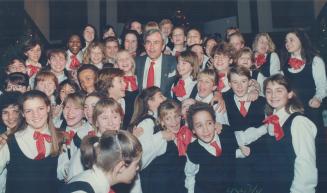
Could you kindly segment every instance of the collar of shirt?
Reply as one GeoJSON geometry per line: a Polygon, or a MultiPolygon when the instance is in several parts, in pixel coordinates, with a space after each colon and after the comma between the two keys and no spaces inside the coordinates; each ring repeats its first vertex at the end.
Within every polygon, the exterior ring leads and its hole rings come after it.
{"type": "Polygon", "coordinates": [[[122,98],[117,101],[121,106],[123,110],[124,114],[125,112],[125,107],[126,109],[125,105],[126,107],[125,103],[125,99],[123,98],[122,98]]]}
{"type": "MultiPolygon", "coordinates": [[[[278,116],[279,120],[279,122],[280,126],[284,126],[283,125],[288,118],[289,118],[290,114],[286,112],[286,110],[287,109],[283,108],[279,110],[278,111],[274,110],[273,114],[278,116]]],[[[268,127],[268,132],[270,136],[274,136],[274,126],[273,124],[269,124],[268,127]]]]}
{"type": "Polygon", "coordinates": [[[213,97],[213,93],[210,93],[207,97],[203,98],[202,98],[197,94],[195,99],[198,101],[206,103],[208,103],[208,104],[212,101],[213,97]]]}
{"type": "Polygon", "coordinates": [[[103,67],[103,63],[98,63],[100,64],[94,64],[100,71],[103,67]]]}
{"type": "Polygon", "coordinates": [[[245,105],[246,110],[248,111],[249,108],[251,104],[251,102],[245,100],[245,98],[248,96],[245,96],[241,98],[237,97],[234,93],[234,99],[236,106],[237,104],[238,109],[240,109],[240,102],[238,101],[246,101],[244,105],[245,105]]]}
{"type": "Polygon", "coordinates": [[[210,143],[206,143],[199,139],[198,138],[198,143],[204,148],[211,154],[215,156],[216,156],[216,149],[212,146],[210,145],[211,142],[216,141],[219,147],[221,148],[221,145],[220,140],[218,135],[216,134],[213,140],[213,141],[210,142],[210,143]]]}
{"type": "Polygon", "coordinates": [[[157,112],[153,112],[149,110],[148,113],[148,114],[152,116],[156,119],[158,118],[158,116],[157,112]]]}

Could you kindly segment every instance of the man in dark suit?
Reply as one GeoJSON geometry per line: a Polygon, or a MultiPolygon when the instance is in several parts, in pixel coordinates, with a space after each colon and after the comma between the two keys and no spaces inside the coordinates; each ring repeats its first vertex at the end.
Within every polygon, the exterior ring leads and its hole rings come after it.
{"type": "Polygon", "coordinates": [[[162,92],[165,96],[171,96],[169,94],[173,80],[173,77],[176,73],[176,64],[177,62],[175,57],[162,54],[162,52],[165,46],[163,36],[160,31],[161,30],[153,29],[144,33],[144,44],[146,52],[146,56],[141,56],[136,58],[136,72],[138,83],[140,89],[144,89],[152,86],[156,86],[161,88],[162,92]]]}

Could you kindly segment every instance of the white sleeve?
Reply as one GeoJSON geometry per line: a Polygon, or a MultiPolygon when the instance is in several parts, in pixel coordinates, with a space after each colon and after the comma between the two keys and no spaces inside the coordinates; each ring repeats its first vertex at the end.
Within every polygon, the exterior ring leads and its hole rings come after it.
{"type": "Polygon", "coordinates": [[[137,127],[143,128],[144,132],[143,133],[139,138],[139,140],[142,146],[143,151],[141,163],[142,162],[141,170],[142,169],[143,169],[149,165],[153,159],[165,153],[166,152],[167,142],[162,136],[161,132],[157,132],[156,134],[153,134],[155,125],[151,119],[144,119],[137,127]]]}
{"type": "Polygon", "coordinates": [[[235,158],[245,158],[246,156],[242,153],[240,149],[236,149],[235,154],[235,158]]]}
{"type": "Polygon", "coordinates": [[[251,127],[249,128],[244,131],[235,131],[235,135],[239,146],[249,145],[250,144],[258,139],[262,136],[266,134],[267,132],[267,125],[265,124],[257,128],[253,127],[251,127]]]}
{"type": "MultiPolygon", "coordinates": [[[[215,111],[216,117],[216,122],[221,123],[219,124],[229,125],[228,117],[227,116],[227,112],[222,113],[217,111],[215,111]]],[[[216,107],[215,105],[214,108],[216,107]]]]}
{"type": "Polygon", "coordinates": [[[315,140],[317,129],[313,122],[303,116],[296,116],[293,121],[291,128],[292,142],[293,146],[296,156],[294,166],[294,178],[291,187],[291,193],[315,193],[315,188],[317,184],[317,178],[316,157],[315,140]]]}
{"type": "Polygon", "coordinates": [[[69,160],[67,152],[67,149],[65,152],[61,152],[58,158],[57,171],[57,178],[60,180],[65,180],[67,178],[69,165],[69,160]]]}
{"type": "Polygon", "coordinates": [[[5,144],[1,147],[0,148],[0,173],[4,172],[3,171],[6,167],[10,160],[10,154],[9,149],[7,144],[5,144]]]}
{"type": "Polygon", "coordinates": [[[315,56],[312,63],[312,68],[314,81],[316,86],[316,90],[315,97],[319,99],[321,102],[327,95],[327,86],[326,73],[325,64],[321,57],[315,56]]]}
{"type": "Polygon", "coordinates": [[[75,176],[79,174],[84,171],[84,168],[81,161],[81,151],[79,150],[77,150],[75,154],[71,157],[71,159],[69,163],[68,175],[67,179],[68,181],[74,177],[75,176]]]}
{"type": "Polygon", "coordinates": [[[271,53],[270,62],[270,75],[273,75],[281,73],[281,67],[279,58],[277,54],[278,53],[273,52],[271,53]]]}
{"type": "Polygon", "coordinates": [[[195,180],[195,176],[198,172],[200,167],[199,164],[195,164],[189,160],[188,156],[184,171],[186,176],[185,182],[185,186],[188,190],[188,193],[194,193],[195,180]]]}

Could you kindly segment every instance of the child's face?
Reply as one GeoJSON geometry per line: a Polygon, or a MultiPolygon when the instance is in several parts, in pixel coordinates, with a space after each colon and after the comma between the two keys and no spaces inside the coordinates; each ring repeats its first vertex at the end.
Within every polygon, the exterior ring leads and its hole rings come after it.
{"type": "Polygon", "coordinates": [[[166,100],[166,97],[160,92],[158,92],[148,101],[149,109],[150,110],[153,112],[157,112],[157,110],[160,104],[166,100]]]}
{"type": "Polygon", "coordinates": [[[84,112],[82,107],[75,103],[77,102],[70,100],[68,100],[63,110],[63,114],[68,126],[71,127],[76,127],[80,126],[82,120],[84,116],[84,112]]]}
{"type": "Polygon", "coordinates": [[[110,108],[105,108],[105,109],[102,114],[101,114],[97,117],[96,124],[100,132],[100,133],[104,133],[105,131],[112,130],[119,130],[122,122],[122,118],[120,114],[119,113],[114,111],[113,109],[109,107],[110,108]]]}
{"type": "Polygon", "coordinates": [[[196,101],[193,99],[185,99],[182,103],[181,111],[182,113],[183,118],[186,119],[189,108],[191,105],[195,104],[196,101]]]}
{"type": "Polygon", "coordinates": [[[161,29],[161,31],[164,36],[165,37],[169,37],[170,33],[171,33],[172,29],[173,26],[171,24],[167,23],[167,24],[162,25],[160,31],[161,29]]]}
{"type": "Polygon", "coordinates": [[[215,122],[209,112],[205,111],[199,111],[193,115],[193,124],[194,128],[193,129],[193,133],[197,136],[199,140],[203,141],[204,143],[208,143],[212,142],[215,136],[216,132],[215,126],[215,122]]]}
{"type": "Polygon", "coordinates": [[[208,40],[205,48],[206,49],[206,53],[209,57],[211,54],[211,50],[212,52],[213,47],[217,45],[217,42],[215,40],[211,39],[209,41],[208,40]]]}
{"type": "Polygon", "coordinates": [[[79,77],[79,81],[82,89],[88,93],[90,93],[94,91],[95,89],[95,74],[92,70],[88,69],[87,69],[80,72],[79,77]]]}
{"type": "Polygon", "coordinates": [[[68,47],[71,52],[75,55],[78,54],[81,49],[81,41],[79,37],[80,36],[74,35],[70,37],[68,43],[68,47]]]}
{"type": "Polygon", "coordinates": [[[112,88],[111,86],[108,90],[109,97],[111,97],[115,99],[116,100],[118,100],[124,97],[125,95],[125,90],[126,84],[123,78],[124,77],[118,77],[118,76],[114,78],[112,82],[112,88]]]}
{"type": "Polygon", "coordinates": [[[37,82],[36,87],[35,89],[43,92],[49,97],[53,95],[55,91],[56,87],[56,86],[55,82],[51,79],[49,78],[47,78],[41,81],[37,82]]]}
{"type": "Polygon", "coordinates": [[[60,91],[59,96],[60,96],[60,100],[63,101],[64,101],[68,94],[74,93],[76,92],[74,88],[70,85],[69,84],[65,84],[60,91]]]}
{"type": "Polygon", "coordinates": [[[268,104],[273,108],[277,110],[278,110],[286,106],[288,102],[288,100],[292,98],[293,96],[293,92],[288,92],[285,86],[279,84],[275,82],[268,82],[267,86],[266,87],[265,93],[267,101],[268,104]]]}
{"type": "Polygon", "coordinates": [[[198,78],[197,89],[198,87],[198,95],[202,98],[204,98],[208,96],[215,91],[216,87],[216,85],[211,77],[210,77],[206,75],[200,75],[198,78]]]}
{"type": "Polygon", "coordinates": [[[25,74],[26,72],[26,68],[24,64],[18,60],[14,60],[14,62],[8,66],[8,69],[7,74],[13,73],[16,72],[20,72],[25,74]]]}
{"type": "Polygon", "coordinates": [[[26,86],[17,84],[10,82],[9,81],[5,90],[8,92],[15,91],[17,91],[23,93],[25,93],[26,92],[28,88],[26,86]]]}
{"type": "Polygon", "coordinates": [[[90,53],[90,59],[92,64],[98,64],[102,63],[103,58],[104,56],[102,51],[100,47],[93,47],[95,48],[91,48],[90,53]]]}
{"type": "Polygon", "coordinates": [[[140,23],[136,21],[135,21],[131,23],[131,30],[135,30],[136,31],[140,34],[142,33],[142,27],[141,23],[140,23]]]}
{"type": "Polygon", "coordinates": [[[138,157],[133,160],[131,164],[127,165],[124,165],[121,169],[117,177],[119,177],[119,180],[117,180],[121,183],[125,183],[128,184],[132,182],[136,175],[139,170],[140,163],[141,157],[138,157]]]}
{"type": "Polygon", "coordinates": [[[28,60],[29,60],[36,63],[38,62],[41,56],[41,48],[39,44],[36,45],[36,46],[26,52],[25,53],[26,57],[27,55],[28,60]]]}
{"type": "Polygon", "coordinates": [[[91,42],[93,41],[95,36],[95,32],[93,28],[89,26],[88,26],[84,29],[83,36],[86,42],[91,42]]]}
{"type": "Polygon", "coordinates": [[[186,39],[184,32],[182,29],[176,28],[177,29],[173,30],[172,35],[172,41],[174,44],[175,45],[184,45],[184,43],[186,39]]]}
{"type": "Polygon", "coordinates": [[[47,106],[44,100],[40,98],[36,97],[32,98],[31,98],[24,101],[23,106],[23,115],[25,118],[26,123],[34,129],[41,130],[47,127],[48,113],[49,115],[50,110],[50,106],[47,106]]]}
{"type": "Polygon", "coordinates": [[[3,122],[7,128],[11,129],[15,127],[17,127],[16,126],[18,122],[19,113],[19,109],[18,105],[9,105],[9,106],[3,109],[2,112],[1,117],[3,122]]]}
{"type": "Polygon", "coordinates": [[[133,61],[132,61],[133,59],[131,55],[129,53],[125,52],[122,52],[117,55],[117,64],[118,68],[122,70],[126,73],[132,72],[133,65],[133,61]]]}
{"type": "Polygon", "coordinates": [[[269,42],[267,38],[268,37],[262,36],[260,37],[259,38],[257,44],[257,52],[261,54],[264,54],[268,52],[269,46],[269,42]]]}
{"type": "Polygon", "coordinates": [[[124,47],[129,53],[132,53],[136,52],[137,48],[137,37],[133,34],[127,34],[125,38],[124,47]]]}
{"type": "Polygon", "coordinates": [[[180,76],[184,77],[189,76],[191,75],[193,68],[190,63],[184,60],[182,59],[184,58],[179,57],[177,66],[177,70],[180,76]]]}
{"type": "Polygon", "coordinates": [[[105,46],[105,53],[106,57],[112,58],[116,58],[116,55],[118,51],[119,47],[117,42],[111,41],[112,42],[107,42],[105,46]]]}
{"type": "Polygon", "coordinates": [[[239,59],[238,57],[237,64],[238,66],[242,66],[248,69],[250,69],[253,64],[252,61],[252,55],[249,53],[243,53],[240,57],[239,59]]]}
{"type": "Polygon", "coordinates": [[[187,45],[190,46],[194,45],[195,44],[201,44],[202,42],[201,38],[201,34],[196,30],[190,30],[187,34],[187,45]]]}
{"type": "Polygon", "coordinates": [[[285,42],[285,46],[289,53],[291,53],[300,52],[302,47],[301,44],[301,42],[299,38],[293,33],[289,33],[286,35],[285,42]]]}
{"type": "Polygon", "coordinates": [[[199,62],[200,60],[202,62],[204,58],[204,52],[202,46],[198,45],[194,46],[193,46],[191,50],[191,51],[195,52],[197,56],[199,58],[199,62]]]}
{"type": "Polygon", "coordinates": [[[66,59],[64,54],[62,53],[57,53],[59,54],[55,54],[51,56],[48,62],[49,62],[51,69],[54,73],[62,73],[64,71],[66,63],[66,59]]]}
{"type": "Polygon", "coordinates": [[[233,73],[230,76],[230,80],[229,84],[233,91],[236,96],[240,98],[245,96],[248,93],[249,81],[248,77],[244,76],[245,75],[240,75],[233,73]]]}
{"type": "Polygon", "coordinates": [[[96,104],[100,99],[98,97],[94,96],[90,96],[86,98],[84,104],[84,113],[86,118],[89,123],[93,124],[93,111],[96,104]]]}
{"type": "Polygon", "coordinates": [[[170,109],[172,110],[167,110],[166,115],[162,117],[160,121],[161,125],[165,127],[165,128],[173,133],[177,133],[178,132],[180,128],[181,116],[179,112],[178,113],[176,109],[170,109]]]}
{"type": "Polygon", "coordinates": [[[222,54],[218,54],[214,55],[213,62],[215,69],[219,71],[228,71],[229,67],[229,66],[232,62],[232,59],[227,55],[225,55],[221,53],[222,54]]]}
{"type": "Polygon", "coordinates": [[[238,51],[242,48],[244,47],[244,43],[243,43],[241,38],[239,36],[235,35],[234,35],[230,37],[229,43],[233,46],[236,51],[238,51]]]}
{"type": "Polygon", "coordinates": [[[113,30],[112,28],[108,28],[110,29],[106,31],[103,35],[103,39],[107,38],[108,37],[115,37],[116,35],[113,30]]]}

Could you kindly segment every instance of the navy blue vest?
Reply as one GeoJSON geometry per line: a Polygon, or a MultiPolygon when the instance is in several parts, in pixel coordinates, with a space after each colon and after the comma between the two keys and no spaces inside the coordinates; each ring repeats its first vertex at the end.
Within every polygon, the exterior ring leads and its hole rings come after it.
{"type": "Polygon", "coordinates": [[[292,113],[282,126],[284,133],[284,137],[280,141],[276,141],[275,137],[267,135],[265,138],[268,146],[268,151],[269,163],[270,167],[269,176],[267,176],[267,179],[274,191],[272,192],[285,193],[289,193],[290,189],[294,176],[294,165],[296,156],[294,150],[292,143],[291,126],[293,119],[301,113],[292,113]]]}
{"type": "Polygon", "coordinates": [[[173,141],[168,142],[166,151],[163,155],[159,156],[152,161],[147,167],[140,172],[141,184],[143,193],[186,193],[187,191],[185,187],[185,178],[186,178],[184,170],[186,162],[186,156],[179,156],[177,147],[173,141]]]}
{"type": "Polygon", "coordinates": [[[19,147],[15,137],[13,137],[8,141],[8,145],[10,154],[10,161],[7,167],[8,172],[7,175],[6,193],[42,193],[46,192],[51,193],[57,193],[59,183],[57,179],[57,168],[58,156],[53,157],[49,156],[44,159],[40,160],[36,160],[26,157],[19,147]]]}
{"type": "Polygon", "coordinates": [[[235,152],[237,145],[235,137],[233,132],[229,128],[225,128],[219,136],[220,141],[222,150],[221,156],[217,157],[211,154],[203,147],[199,143],[197,139],[189,145],[187,150],[187,154],[191,162],[195,164],[199,164],[199,170],[195,178],[195,184],[194,193],[225,193],[227,188],[232,186],[234,181],[235,171],[235,152]]]}

